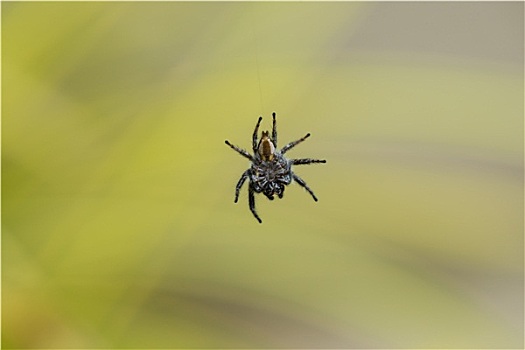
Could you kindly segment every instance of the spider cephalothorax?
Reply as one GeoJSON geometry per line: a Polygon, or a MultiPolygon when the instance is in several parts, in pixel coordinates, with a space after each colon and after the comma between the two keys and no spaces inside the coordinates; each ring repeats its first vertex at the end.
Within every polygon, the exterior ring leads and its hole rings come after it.
{"type": "Polygon", "coordinates": [[[288,159],[283,155],[293,147],[307,139],[310,135],[309,133],[300,139],[287,144],[279,151],[277,147],[276,113],[272,113],[273,121],[272,135],[270,136],[268,131],[263,131],[260,139],[258,142],[258,130],[263,117],[259,117],[253,134],[252,141],[253,155],[226,140],[225,143],[240,154],[251,161],[251,167],[243,173],[236,186],[235,197],[235,204],[238,200],[240,190],[246,179],[249,179],[249,186],[248,190],[249,198],[249,207],[255,217],[260,223],[262,222],[257,213],[255,207],[255,200],[254,193],[263,193],[268,199],[273,200],[275,195],[282,199],[285,187],[294,180],[301,186],[307,190],[316,202],[318,200],[313,192],[302,179],[292,172],[292,165],[296,165],[318,163],[326,163],[326,160],[322,160],[306,158],[300,159],[288,159]]]}

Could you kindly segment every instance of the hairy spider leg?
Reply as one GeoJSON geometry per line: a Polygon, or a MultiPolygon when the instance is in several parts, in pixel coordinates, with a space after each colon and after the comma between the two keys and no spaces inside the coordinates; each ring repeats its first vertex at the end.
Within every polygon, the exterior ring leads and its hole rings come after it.
{"type": "Polygon", "coordinates": [[[302,159],[291,159],[292,166],[293,165],[300,165],[316,163],[326,163],[326,160],[313,159],[309,158],[306,158],[302,159]]]}
{"type": "Polygon", "coordinates": [[[245,157],[252,161],[254,161],[254,160],[253,156],[249,154],[246,150],[240,148],[232,144],[227,140],[225,140],[225,143],[240,154],[245,157]]]}
{"type": "Polygon", "coordinates": [[[249,205],[250,209],[254,216],[258,221],[260,223],[262,223],[262,221],[258,215],[255,208],[255,202],[254,191],[252,187],[250,185],[249,188],[249,192],[248,190],[249,198],[249,205]]]}
{"type": "Polygon", "coordinates": [[[277,147],[277,137],[276,120],[276,114],[274,111],[272,114],[273,119],[272,134],[272,141],[275,147],[276,149],[277,147]]]}
{"type": "Polygon", "coordinates": [[[237,203],[238,201],[239,193],[241,188],[246,180],[249,176],[249,174],[250,170],[248,169],[243,173],[236,186],[234,203],[237,203]]]}
{"type": "Polygon", "coordinates": [[[257,143],[258,135],[258,131],[262,118],[262,116],[260,116],[257,123],[253,134],[252,141],[253,151],[255,155],[257,154],[258,142],[257,143]]]}
{"type": "Polygon", "coordinates": [[[291,142],[284,146],[281,150],[281,154],[283,154],[298,144],[304,141],[309,137],[310,137],[310,133],[307,133],[305,136],[298,140],[291,142]]]}
{"type": "Polygon", "coordinates": [[[310,193],[314,200],[314,201],[318,201],[317,197],[315,195],[311,189],[308,186],[305,181],[295,174],[293,174],[293,178],[298,184],[304,188],[310,193]]]}

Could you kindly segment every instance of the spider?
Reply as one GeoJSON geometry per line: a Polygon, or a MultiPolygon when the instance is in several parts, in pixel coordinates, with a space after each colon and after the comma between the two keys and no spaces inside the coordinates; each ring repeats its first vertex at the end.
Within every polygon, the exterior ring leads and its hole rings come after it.
{"type": "Polygon", "coordinates": [[[273,200],[275,195],[282,199],[286,185],[290,185],[293,179],[308,192],[316,202],[318,200],[316,196],[303,179],[302,179],[292,171],[292,165],[300,165],[316,163],[326,163],[326,160],[321,160],[308,158],[294,159],[287,159],[284,154],[298,144],[310,137],[310,132],[303,137],[286,145],[277,151],[276,113],[272,112],[273,124],[271,139],[268,131],[263,131],[260,139],[258,142],[258,130],[263,116],[260,116],[255,127],[252,140],[253,155],[226,140],[225,143],[244,157],[251,161],[251,166],[243,173],[236,186],[234,203],[237,203],[240,190],[246,180],[249,179],[248,195],[249,203],[249,208],[260,224],[262,221],[256,211],[255,204],[255,193],[263,193],[269,200],[273,200]]]}

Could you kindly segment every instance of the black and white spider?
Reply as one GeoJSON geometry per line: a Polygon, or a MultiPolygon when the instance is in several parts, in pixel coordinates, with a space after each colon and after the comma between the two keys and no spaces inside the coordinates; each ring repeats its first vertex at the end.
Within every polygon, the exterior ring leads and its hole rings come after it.
{"type": "Polygon", "coordinates": [[[262,119],[262,115],[258,120],[252,138],[253,155],[226,140],[225,143],[240,154],[250,160],[251,164],[250,168],[243,173],[236,186],[234,203],[237,203],[240,190],[246,179],[249,179],[249,186],[248,190],[250,210],[258,221],[262,222],[255,209],[255,200],[254,193],[263,193],[268,199],[273,200],[275,195],[282,199],[286,185],[290,185],[293,179],[308,192],[316,202],[318,199],[302,178],[292,172],[292,165],[299,165],[317,163],[326,163],[326,160],[322,160],[306,158],[296,159],[288,159],[283,155],[289,150],[309,137],[310,133],[301,138],[286,145],[279,151],[277,147],[276,112],[272,113],[273,119],[273,125],[271,139],[268,131],[262,132],[261,138],[258,142],[258,130],[262,119]]]}

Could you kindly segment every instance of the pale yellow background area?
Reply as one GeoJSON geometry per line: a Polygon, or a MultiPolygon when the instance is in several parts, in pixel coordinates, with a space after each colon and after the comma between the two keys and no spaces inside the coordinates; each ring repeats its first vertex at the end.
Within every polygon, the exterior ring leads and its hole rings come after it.
{"type": "Polygon", "coordinates": [[[2,348],[523,348],[523,2],[434,2],[262,3],[104,2],[2,3],[2,348]],[[263,223],[259,225],[248,209],[246,186],[237,205],[233,203],[235,184],[249,163],[224,144],[225,138],[247,150],[258,115],[264,116],[262,130],[271,128],[271,112],[277,112],[280,146],[311,131],[312,137],[288,153],[290,157],[327,159],[327,163],[294,168],[320,198],[317,204],[298,184],[289,185],[282,200],[255,199],[263,223]]]}

